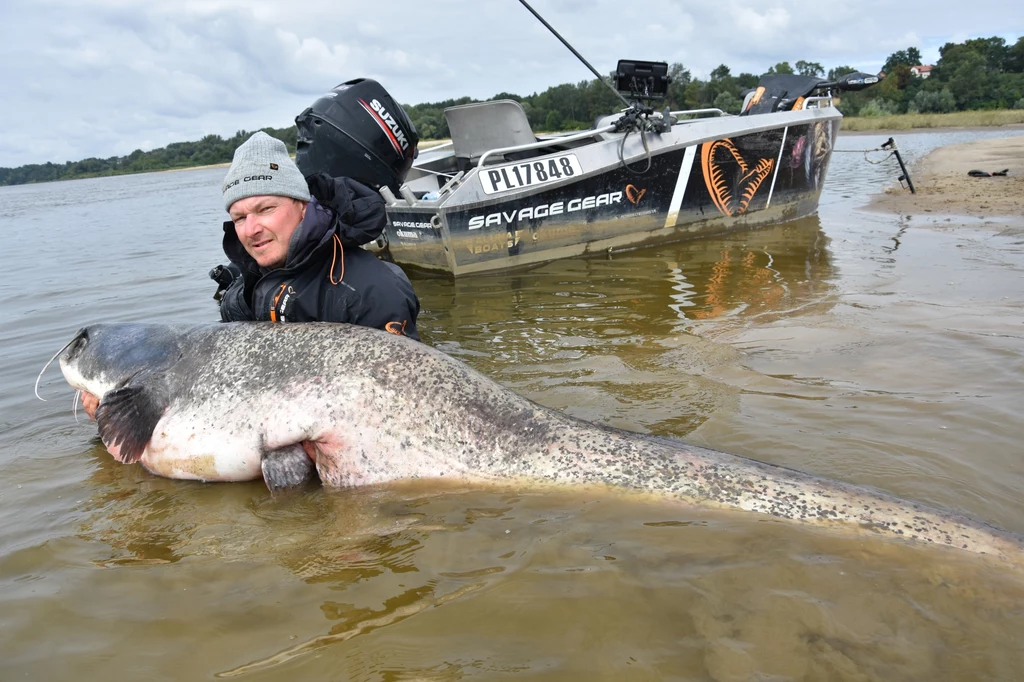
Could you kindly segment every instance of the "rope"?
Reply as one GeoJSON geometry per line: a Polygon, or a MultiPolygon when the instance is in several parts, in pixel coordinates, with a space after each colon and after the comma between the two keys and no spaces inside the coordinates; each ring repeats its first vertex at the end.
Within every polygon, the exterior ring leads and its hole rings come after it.
{"type": "Polygon", "coordinates": [[[874,165],[879,165],[895,155],[895,149],[888,150],[880,147],[876,148],[861,150],[857,150],[833,149],[833,153],[845,152],[846,153],[864,153],[864,160],[874,165]],[[874,161],[868,157],[868,153],[877,152],[879,151],[888,151],[889,153],[884,157],[877,161],[874,161]]]}

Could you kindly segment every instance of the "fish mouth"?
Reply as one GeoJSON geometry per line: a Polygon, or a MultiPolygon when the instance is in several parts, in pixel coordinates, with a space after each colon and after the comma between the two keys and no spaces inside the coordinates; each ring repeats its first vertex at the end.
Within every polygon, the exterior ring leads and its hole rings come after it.
{"type": "MultiPolygon", "coordinates": [[[[35,383],[35,393],[36,397],[43,401],[47,400],[39,396],[39,383],[46,370],[54,360],[60,357],[59,364],[67,380],[67,363],[84,348],[88,341],[88,328],[84,327],[78,331],[70,341],[53,355],[40,372],[35,383]]],[[[86,387],[71,384],[73,388],[80,390],[86,387]]]]}
{"type": "Polygon", "coordinates": [[[100,398],[108,391],[115,387],[112,381],[102,371],[98,374],[83,366],[82,362],[91,341],[89,327],[80,330],[64,348],[59,353],[59,366],[68,385],[78,391],[88,392],[100,398]]]}

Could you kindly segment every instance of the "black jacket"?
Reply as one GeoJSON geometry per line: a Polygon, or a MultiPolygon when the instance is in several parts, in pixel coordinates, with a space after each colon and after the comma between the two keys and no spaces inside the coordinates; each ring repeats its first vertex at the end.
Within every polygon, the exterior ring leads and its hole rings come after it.
{"type": "Polygon", "coordinates": [[[285,264],[281,269],[262,269],[241,245],[231,221],[224,222],[224,252],[242,275],[234,278],[224,293],[220,306],[222,321],[254,321],[300,322],[315,321],[344,322],[377,328],[418,339],[416,321],[419,311],[419,301],[408,278],[397,265],[379,260],[374,254],[359,247],[379,237],[386,223],[383,198],[368,187],[347,178],[332,178],[319,173],[307,179],[313,198],[307,207],[305,217],[292,236],[285,264]]]}

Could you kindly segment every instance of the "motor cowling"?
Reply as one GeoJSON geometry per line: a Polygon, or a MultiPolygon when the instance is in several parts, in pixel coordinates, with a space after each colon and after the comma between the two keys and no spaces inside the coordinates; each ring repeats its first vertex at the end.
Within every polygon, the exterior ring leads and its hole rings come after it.
{"type": "Polygon", "coordinates": [[[298,132],[295,162],[304,175],[322,172],[334,177],[345,176],[377,189],[386,185],[397,193],[416,157],[419,138],[414,126],[404,110],[379,83],[371,79],[359,78],[342,83],[318,99],[295,119],[298,132]]]}

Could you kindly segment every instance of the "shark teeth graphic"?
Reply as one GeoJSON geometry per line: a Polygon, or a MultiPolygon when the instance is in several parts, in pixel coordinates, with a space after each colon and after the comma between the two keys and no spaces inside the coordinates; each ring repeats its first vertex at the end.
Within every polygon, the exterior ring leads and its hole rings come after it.
{"type": "Polygon", "coordinates": [[[731,139],[726,138],[702,145],[701,158],[703,173],[707,188],[716,207],[727,216],[739,215],[745,213],[751,201],[764,181],[771,173],[775,164],[775,159],[761,158],[751,167],[748,161],[743,158],[731,139]],[[737,165],[741,173],[737,179],[735,172],[727,175],[726,169],[733,164],[737,165]],[[729,181],[728,175],[736,179],[733,183],[729,181]]]}

